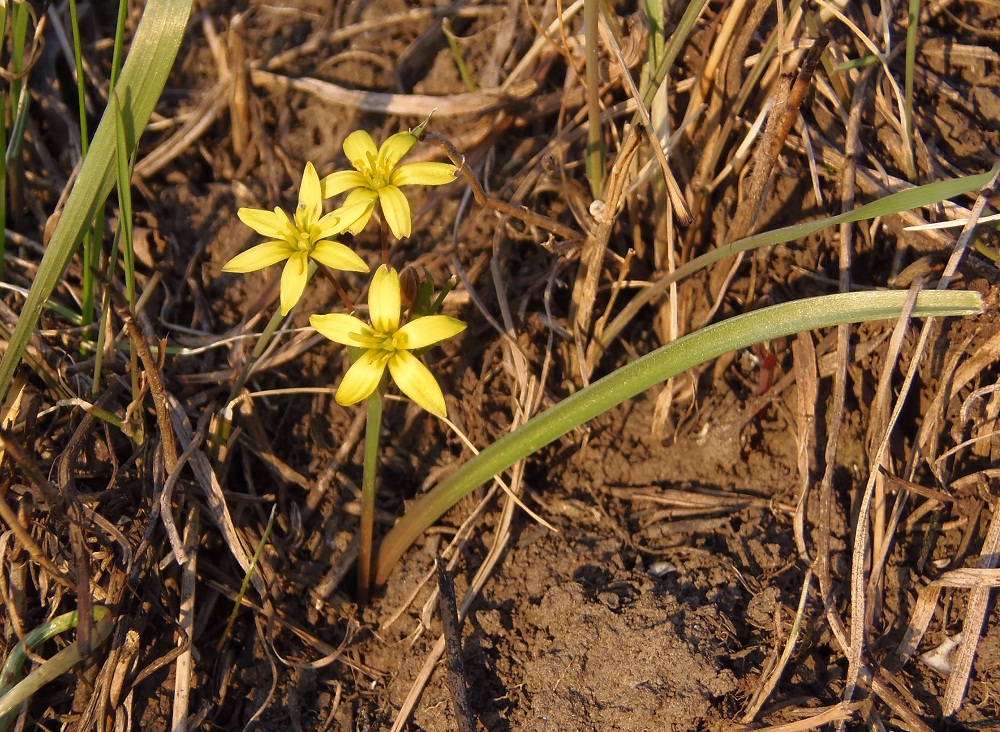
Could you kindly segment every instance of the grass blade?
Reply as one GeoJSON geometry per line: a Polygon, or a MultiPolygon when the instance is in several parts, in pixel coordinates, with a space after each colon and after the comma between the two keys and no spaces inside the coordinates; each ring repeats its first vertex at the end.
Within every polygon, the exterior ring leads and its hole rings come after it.
{"type": "MultiPolygon", "coordinates": [[[[0,730],[6,730],[13,719],[13,712],[44,685],[65,673],[82,659],[78,643],[73,643],[36,668],[22,681],[14,685],[32,648],[62,632],[75,628],[78,623],[78,613],[74,611],[57,617],[27,634],[25,640],[16,644],[6,659],[0,678],[0,730]]],[[[104,643],[113,628],[113,619],[108,608],[98,605],[93,608],[94,625],[93,638],[95,646],[104,643]]]]}

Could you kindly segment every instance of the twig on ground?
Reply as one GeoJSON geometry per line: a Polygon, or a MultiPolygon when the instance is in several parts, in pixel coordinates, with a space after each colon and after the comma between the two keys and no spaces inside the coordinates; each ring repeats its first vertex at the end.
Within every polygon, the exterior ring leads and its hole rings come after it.
{"type": "Polygon", "coordinates": [[[817,349],[810,334],[802,333],[795,338],[792,344],[794,377],[796,386],[796,427],[797,463],[800,487],[798,500],[793,520],[795,541],[801,560],[808,565],[812,565],[812,559],[806,543],[806,517],[810,490],[812,483],[812,474],[810,456],[814,454],[816,436],[816,407],[818,400],[819,381],[816,354],[817,349]]]}
{"type": "MultiPolygon", "coordinates": [[[[799,604],[790,630],[780,657],[775,664],[755,694],[753,701],[742,719],[743,723],[748,724],[752,723],[762,707],[777,686],[784,670],[787,666],[801,634],[813,577],[813,573],[810,568],[805,575],[800,593],[799,604]]],[[[781,629],[780,620],[780,614],[776,612],[775,634],[776,638],[781,629]]]]}
{"type": "Polygon", "coordinates": [[[182,650],[177,659],[175,670],[175,685],[172,712],[171,732],[185,732],[188,728],[188,715],[193,665],[195,606],[195,596],[199,535],[198,507],[193,504],[189,507],[184,532],[184,549],[188,559],[182,566],[179,613],[177,623],[180,637],[178,644],[182,650]]]}
{"type": "Polygon", "coordinates": [[[432,114],[441,117],[477,116],[503,109],[513,104],[522,103],[537,92],[538,84],[532,80],[521,82],[504,92],[485,90],[438,96],[415,94],[401,94],[349,89],[323,80],[307,77],[287,77],[257,69],[250,72],[252,84],[271,90],[294,90],[304,92],[332,105],[351,108],[361,111],[388,115],[426,118],[432,114]]]}
{"type": "Polygon", "coordinates": [[[439,555],[435,561],[438,579],[439,611],[442,627],[442,633],[445,640],[447,681],[451,695],[459,732],[476,732],[476,725],[468,699],[464,667],[462,656],[461,627],[458,615],[455,594],[454,581],[444,559],[439,555]]]}
{"type": "MultiPolygon", "coordinates": [[[[159,371],[159,367],[139,329],[126,307],[119,305],[119,316],[123,319],[126,332],[142,363],[153,399],[164,459],[164,466],[168,476],[176,469],[178,458],[175,434],[170,421],[166,392],[159,371]]],[[[164,511],[161,503],[161,517],[178,564],[186,564],[187,558],[172,516],[172,507],[168,506],[164,511]]],[[[159,353],[165,354],[165,341],[160,343],[159,353]]],[[[120,294],[113,290],[117,302],[120,298],[120,294]]]]}
{"type": "MultiPolygon", "coordinates": [[[[962,626],[962,640],[952,659],[952,669],[949,675],[942,706],[943,715],[947,717],[954,715],[961,707],[971,676],[973,662],[987,618],[991,592],[991,587],[977,586],[971,590],[962,626]]],[[[1000,511],[998,511],[998,502],[994,499],[992,510],[992,517],[978,562],[978,567],[983,570],[996,570],[1000,565],[1000,511]]]]}

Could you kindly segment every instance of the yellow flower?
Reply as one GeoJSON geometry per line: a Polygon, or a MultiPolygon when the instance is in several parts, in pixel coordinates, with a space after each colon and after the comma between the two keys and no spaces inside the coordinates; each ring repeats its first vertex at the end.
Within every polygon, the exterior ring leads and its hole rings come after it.
{"type": "Polygon", "coordinates": [[[400,327],[401,305],[400,281],[397,271],[382,265],[376,271],[369,290],[369,306],[370,326],[352,315],[338,313],[310,316],[310,323],[321,334],[332,341],[363,350],[345,375],[336,393],[336,401],[345,407],[367,398],[377,389],[387,366],[392,377],[403,393],[429,412],[441,417],[447,417],[446,404],[440,387],[432,374],[411,351],[429,346],[461,332],[467,324],[445,315],[431,315],[413,319],[400,327]]]}
{"type": "MultiPolygon", "coordinates": [[[[411,215],[408,202],[399,187],[407,185],[442,185],[455,180],[456,166],[446,163],[422,162],[397,165],[418,139],[413,133],[403,132],[391,136],[378,149],[369,133],[359,129],[348,136],[343,143],[344,152],[355,170],[336,172],[323,178],[321,182],[323,198],[329,198],[351,189],[344,206],[362,203],[374,204],[376,200],[380,203],[383,215],[393,234],[398,238],[408,237],[411,232],[411,215]]],[[[352,233],[362,230],[371,217],[372,210],[368,210],[351,228],[352,233]]]]}
{"type": "Polygon", "coordinates": [[[310,258],[333,269],[345,271],[368,272],[370,268],[359,256],[346,246],[329,238],[345,231],[362,216],[370,216],[371,203],[346,206],[324,215],[320,181],[314,165],[307,162],[300,186],[298,204],[292,220],[279,206],[272,211],[246,208],[240,208],[237,213],[241,221],[269,240],[234,257],[223,267],[223,271],[243,273],[254,271],[287,260],[281,275],[280,306],[282,315],[286,315],[299,300],[308,280],[308,264],[310,258]]]}

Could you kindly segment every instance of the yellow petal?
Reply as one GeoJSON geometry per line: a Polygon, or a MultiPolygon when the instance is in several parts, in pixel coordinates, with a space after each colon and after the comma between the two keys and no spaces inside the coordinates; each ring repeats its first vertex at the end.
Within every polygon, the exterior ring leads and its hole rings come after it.
{"type": "Polygon", "coordinates": [[[324,239],[341,233],[350,229],[365,213],[370,217],[374,202],[370,201],[339,208],[322,217],[317,223],[318,233],[316,239],[324,239]]]}
{"type": "Polygon", "coordinates": [[[353,250],[338,242],[330,240],[323,240],[316,243],[310,256],[317,261],[333,269],[342,271],[369,272],[369,266],[353,250]]]}
{"type": "Polygon", "coordinates": [[[420,185],[435,186],[449,183],[455,181],[457,167],[449,163],[429,162],[418,162],[403,165],[396,169],[390,176],[390,182],[396,186],[411,185],[420,185]]]}
{"type": "Polygon", "coordinates": [[[366,187],[369,183],[368,178],[356,170],[339,171],[324,177],[321,181],[321,188],[323,199],[330,198],[350,189],[358,187],[366,187]]]}
{"type": "Polygon", "coordinates": [[[297,212],[308,212],[308,221],[313,222],[321,216],[323,199],[319,178],[316,170],[311,162],[307,161],[300,184],[297,212]]]}
{"type": "Polygon", "coordinates": [[[441,315],[432,315],[414,319],[401,327],[397,333],[394,343],[399,349],[419,349],[449,338],[463,331],[466,327],[466,323],[452,317],[441,315]]]}
{"type": "Polygon", "coordinates": [[[284,241],[269,241],[255,246],[248,250],[237,255],[223,266],[222,271],[241,273],[252,272],[277,263],[286,259],[291,255],[292,251],[284,241]]]}
{"type": "Polygon", "coordinates": [[[362,354],[346,373],[335,395],[336,401],[343,406],[348,406],[364,400],[373,393],[381,381],[385,368],[386,357],[383,352],[371,350],[362,354]]]}
{"type": "Polygon", "coordinates": [[[402,392],[423,408],[429,412],[443,418],[447,417],[447,409],[443,394],[436,380],[429,370],[410,352],[405,350],[396,352],[389,360],[388,365],[391,376],[402,392]]]}
{"type": "Polygon", "coordinates": [[[377,149],[373,140],[367,131],[359,130],[350,134],[345,140],[343,144],[344,151],[348,159],[354,167],[359,168],[359,162],[366,164],[370,153],[373,157],[377,155],[377,149]]]}
{"type": "Polygon", "coordinates": [[[374,331],[385,334],[394,333],[399,327],[401,304],[401,294],[398,274],[395,269],[381,265],[376,271],[370,286],[368,299],[369,305],[369,315],[374,331]]]}
{"type": "Polygon", "coordinates": [[[329,314],[319,314],[310,316],[310,324],[322,335],[332,341],[345,345],[357,345],[359,339],[350,337],[353,334],[360,335],[367,326],[363,321],[351,315],[343,313],[333,313],[329,314]]]}
{"type": "Polygon", "coordinates": [[[281,208],[276,207],[273,212],[259,209],[241,208],[236,212],[242,222],[263,236],[275,239],[284,239],[288,234],[290,221],[287,215],[281,208]]]}
{"type": "Polygon", "coordinates": [[[381,146],[378,152],[379,159],[387,163],[389,169],[393,168],[411,148],[415,143],[417,139],[414,135],[408,132],[400,132],[389,137],[381,146]]]}
{"type": "Polygon", "coordinates": [[[304,252],[295,252],[289,258],[282,272],[280,290],[280,309],[283,316],[288,314],[298,301],[303,293],[308,277],[308,255],[304,252]]]}
{"type": "Polygon", "coordinates": [[[371,217],[374,210],[374,203],[378,198],[378,194],[374,191],[368,188],[356,188],[346,197],[343,208],[352,207],[356,205],[367,204],[367,208],[355,222],[347,228],[354,235],[364,229],[371,217]]]}
{"type": "Polygon", "coordinates": [[[389,185],[379,188],[378,195],[383,214],[394,236],[399,239],[407,237],[411,234],[411,218],[410,209],[406,198],[399,188],[393,185],[389,185]]]}

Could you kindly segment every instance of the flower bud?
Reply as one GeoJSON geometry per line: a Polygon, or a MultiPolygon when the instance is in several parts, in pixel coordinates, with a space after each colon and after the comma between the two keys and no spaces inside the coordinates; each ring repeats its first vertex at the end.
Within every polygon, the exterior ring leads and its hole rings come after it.
{"type": "Polygon", "coordinates": [[[417,295],[421,279],[415,267],[408,265],[402,270],[399,276],[401,295],[401,302],[404,309],[408,307],[413,302],[417,295]]]}

